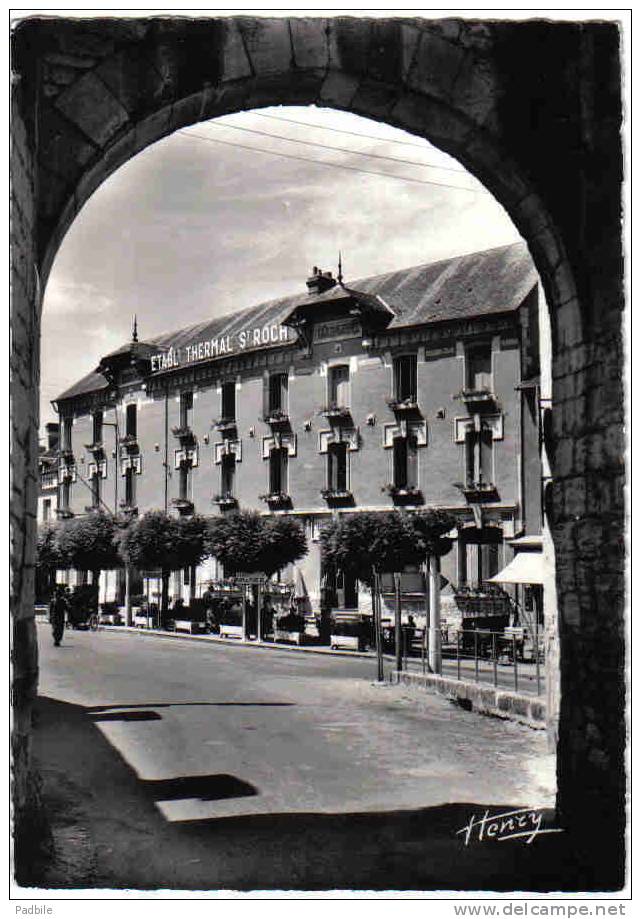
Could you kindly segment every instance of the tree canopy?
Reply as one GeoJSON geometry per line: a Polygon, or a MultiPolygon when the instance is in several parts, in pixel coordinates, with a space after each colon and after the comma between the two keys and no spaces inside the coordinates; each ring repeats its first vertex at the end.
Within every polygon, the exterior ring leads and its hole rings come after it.
{"type": "Polygon", "coordinates": [[[223,564],[227,572],[263,572],[268,576],[303,557],[307,552],[307,542],[303,528],[298,521],[288,516],[271,518],[262,516],[256,512],[242,510],[237,512],[214,518],[210,522],[207,544],[208,551],[223,564]]]}
{"type": "Polygon", "coordinates": [[[122,559],[119,553],[117,539],[118,531],[113,517],[99,512],[68,520],[56,528],[56,538],[57,550],[65,561],[65,567],[71,567],[81,570],[108,570],[122,566],[122,559]]]}
{"type": "Polygon", "coordinates": [[[127,563],[140,570],[162,569],[164,572],[198,564],[206,556],[205,539],[208,524],[204,517],[197,515],[187,518],[177,518],[160,511],[151,511],[132,521],[121,534],[119,542],[120,552],[127,563]]]}
{"type": "Polygon", "coordinates": [[[366,583],[372,583],[373,571],[382,572],[402,571],[406,565],[420,563],[429,554],[444,555],[451,547],[451,541],[443,537],[455,524],[455,517],[442,511],[427,511],[409,514],[397,511],[382,512],[367,512],[346,515],[333,519],[321,530],[320,539],[323,561],[326,567],[349,572],[366,583]]]}
{"type": "Polygon", "coordinates": [[[59,526],[53,524],[41,526],[37,534],[36,566],[44,571],[50,572],[67,567],[68,563],[66,559],[61,552],[58,542],[58,536],[59,526]]]}

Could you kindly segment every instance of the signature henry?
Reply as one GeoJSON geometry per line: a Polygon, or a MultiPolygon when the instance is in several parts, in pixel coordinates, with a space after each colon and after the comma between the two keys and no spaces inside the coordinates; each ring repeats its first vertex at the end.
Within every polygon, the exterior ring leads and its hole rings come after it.
{"type": "Polygon", "coordinates": [[[463,835],[466,847],[473,840],[480,842],[486,839],[494,839],[498,841],[503,841],[511,839],[523,838],[528,845],[539,835],[562,832],[562,829],[552,828],[542,828],[543,813],[541,810],[527,809],[516,810],[490,815],[489,809],[481,816],[473,815],[465,826],[457,831],[457,835],[463,835]]]}

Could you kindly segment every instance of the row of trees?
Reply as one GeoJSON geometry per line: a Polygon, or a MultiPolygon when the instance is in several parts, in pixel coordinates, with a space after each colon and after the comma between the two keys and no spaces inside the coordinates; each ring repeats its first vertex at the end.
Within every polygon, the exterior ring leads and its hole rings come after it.
{"type": "Polygon", "coordinates": [[[56,570],[72,568],[94,572],[94,583],[100,571],[121,568],[134,568],[140,570],[160,570],[162,574],[162,610],[167,609],[169,576],[172,571],[197,565],[208,556],[215,556],[229,572],[261,571],[268,576],[303,557],[308,551],[303,527],[292,517],[264,518],[255,512],[243,511],[227,516],[210,518],[198,515],[178,519],[159,511],[152,511],[124,523],[102,512],[69,520],[41,529],[38,540],[37,565],[52,581],[56,570]]]}

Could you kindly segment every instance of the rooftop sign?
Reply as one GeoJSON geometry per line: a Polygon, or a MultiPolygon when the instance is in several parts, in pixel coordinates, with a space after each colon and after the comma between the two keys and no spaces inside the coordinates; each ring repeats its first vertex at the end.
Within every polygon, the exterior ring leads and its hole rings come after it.
{"type": "Polygon", "coordinates": [[[181,366],[222,357],[252,348],[285,343],[291,341],[289,328],[278,324],[268,324],[263,326],[224,335],[180,346],[170,346],[168,350],[151,356],[151,373],[163,372],[181,366]]]}

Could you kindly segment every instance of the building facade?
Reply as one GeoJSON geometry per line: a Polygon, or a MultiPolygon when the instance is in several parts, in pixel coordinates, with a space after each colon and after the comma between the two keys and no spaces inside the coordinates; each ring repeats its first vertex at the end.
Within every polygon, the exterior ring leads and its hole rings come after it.
{"type": "MultiPolygon", "coordinates": [[[[48,506],[60,519],[101,509],[137,515],[156,508],[179,514],[226,514],[239,507],[295,516],[305,524],[310,553],[298,564],[314,609],[318,608],[323,575],[317,537],[324,522],[333,515],[372,510],[439,508],[453,512],[457,521],[454,549],[442,560],[442,573],[455,590],[487,581],[512,559],[512,539],[541,532],[538,375],[539,371],[538,311],[541,295],[537,275],[523,243],[346,283],[315,267],[302,292],[147,341],[133,340],[101,360],[96,370],[57,397],[60,438],[53,465],[41,464],[43,513],[46,483],[56,503],[48,506]]],[[[219,572],[213,559],[196,570],[175,573],[173,592],[198,593],[219,572]]],[[[367,612],[369,597],[359,584],[339,576],[334,604],[367,612]]],[[[406,591],[421,597],[421,574],[407,571],[406,591]]],[[[105,575],[104,596],[119,589],[118,577],[105,575]]]]}

